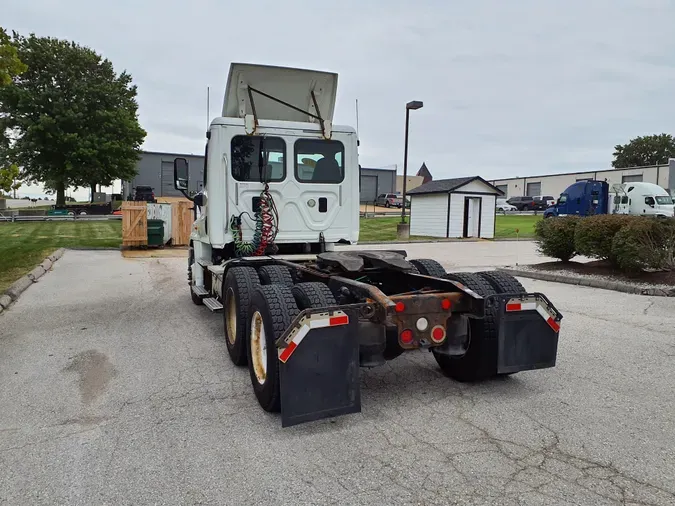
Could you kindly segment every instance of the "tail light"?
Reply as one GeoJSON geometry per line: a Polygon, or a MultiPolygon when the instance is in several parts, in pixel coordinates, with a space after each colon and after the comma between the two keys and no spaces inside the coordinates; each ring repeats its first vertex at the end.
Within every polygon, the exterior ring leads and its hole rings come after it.
{"type": "Polygon", "coordinates": [[[439,343],[443,341],[444,340],[446,336],[446,332],[443,326],[438,325],[433,328],[431,332],[431,338],[435,343],[439,343]]]}
{"type": "Polygon", "coordinates": [[[401,342],[405,344],[409,344],[412,343],[413,339],[413,334],[411,330],[407,329],[401,332],[400,336],[401,342]]]}

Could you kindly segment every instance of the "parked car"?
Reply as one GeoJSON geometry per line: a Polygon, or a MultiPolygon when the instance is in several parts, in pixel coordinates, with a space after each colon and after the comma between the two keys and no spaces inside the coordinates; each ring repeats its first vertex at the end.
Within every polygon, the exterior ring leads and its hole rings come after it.
{"type": "Polygon", "coordinates": [[[544,210],[553,205],[555,205],[556,201],[555,197],[549,196],[537,196],[533,197],[535,204],[535,209],[540,210],[544,210]]]}
{"type": "Polygon", "coordinates": [[[154,192],[152,187],[143,185],[140,185],[135,188],[134,201],[143,201],[151,203],[156,203],[154,192]]]}
{"type": "Polygon", "coordinates": [[[376,205],[385,207],[389,208],[390,207],[402,207],[402,196],[394,193],[383,193],[378,196],[376,200],[376,205]]]}
{"type": "Polygon", "coordinates": [[[507,204],[508,203],[516,207],[520,211],[524,211],[533,210],[537,207],[533,197],[527,196],[519,196],[517,197],[512,197],[507,200],[507,204]]]}
{"type": "Polygon", "coordinates": [[[497,199],[496,204],[496,211],[501,212],[506,212],[515,211],[518,209],[513,205],[509,204],[506,199],[497,199]]]}

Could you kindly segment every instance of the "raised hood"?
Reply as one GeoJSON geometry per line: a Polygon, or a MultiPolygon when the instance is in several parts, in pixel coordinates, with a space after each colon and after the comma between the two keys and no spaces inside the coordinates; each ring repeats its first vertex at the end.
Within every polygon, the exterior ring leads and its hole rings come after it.
{"type": "Polygon", "coordinates": [[[223,105],[222,116],[227,117],[243,117],[254,113],[250,102],[249,87],[292,105],[306,112],[298,111],[253,91],[252,92],[256,118],[261,119],[306,122],[318,122],[318,120],[307,114],[307,112],[332,122],[335,104],[338,74],[311,70],[238,63],[231,63],[223,105]],[[319,110],[317,113],[311,94],[313,90],[319,110]]]}

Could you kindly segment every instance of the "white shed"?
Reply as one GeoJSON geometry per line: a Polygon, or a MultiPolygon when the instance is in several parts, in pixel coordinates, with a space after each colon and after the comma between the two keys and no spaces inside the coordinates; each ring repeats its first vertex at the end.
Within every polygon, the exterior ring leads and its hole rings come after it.
{"type": "Polygon", "coordinates": [[[432,181],[408,192],[411,198],[410,221],[410,235],[452,238],[472,237],[495,238],[495,216],[496,198],[503,196],[502,192],[479,176],[432,181]]]}

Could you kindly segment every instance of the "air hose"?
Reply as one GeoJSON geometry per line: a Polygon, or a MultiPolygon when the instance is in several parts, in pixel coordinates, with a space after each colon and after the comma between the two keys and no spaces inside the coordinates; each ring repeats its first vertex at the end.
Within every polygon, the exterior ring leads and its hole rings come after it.
{"type": "Polygon", "coordinates": [[[253,219],[255,226],[253,238],[250,242],[243,241],[242,226],[242,218],[244,214],[251,216],[246,212],[232,216],[230,223],[230,229],[232,233],[234,241],[235,253],[237,257],[250,256],[261,256],[266,253],[268,246],[273,245],[278,229],[278,212],[267,183],[264,183],[264,188],[261,194],[258,208],[253,219]]]}

